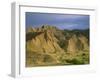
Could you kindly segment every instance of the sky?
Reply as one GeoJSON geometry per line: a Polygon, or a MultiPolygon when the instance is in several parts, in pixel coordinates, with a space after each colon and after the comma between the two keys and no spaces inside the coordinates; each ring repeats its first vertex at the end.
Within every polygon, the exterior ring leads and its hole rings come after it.
{"type": "Polygon", "coordinates": [[[88,29],[89,27],[89,15],[85,15],[73,14],[65,14],[51,13],[38,13],[30,12],[26,12],[25,14],[26,28],[31,27],[41,27],[43,25],[50,25],[58,27],[60,29],[67,29],[71,30],[76,29],[88,29]]]}

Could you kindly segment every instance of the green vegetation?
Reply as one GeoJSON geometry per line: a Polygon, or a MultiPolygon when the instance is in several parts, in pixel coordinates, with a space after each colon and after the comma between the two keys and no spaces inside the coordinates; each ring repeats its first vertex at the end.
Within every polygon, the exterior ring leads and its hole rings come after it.
{"type": "Polygon", "coordinates": [[[87,54],[79,54],[81,55],[74,56],[70,59],[71,58],[66,59],[68,58],[62,60],[62,63],[65,64],[71,64],[72,66],[72,64],[76,65],[83,64],[89,64],[89,55],[87,54]],[[83,55],[84,55],[84,56],[83,57],[83,55]]]}

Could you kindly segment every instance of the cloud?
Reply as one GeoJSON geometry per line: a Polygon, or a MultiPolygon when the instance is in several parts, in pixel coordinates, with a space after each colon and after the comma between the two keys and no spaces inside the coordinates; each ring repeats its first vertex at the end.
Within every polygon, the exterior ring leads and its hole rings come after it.
{"type": "Polygon", "coordinates": [[[32,27],[41,25],[46,24],[53,25],[58,27],[62,29],[76,29],[77,28],[82,29],[90,27],[89,26],[89,15],[83,15],[69,14],[58,14],[44,13],[37,13],[27,12],[26,15],[26,27],[30,26],[34,26],[32,27]]]}

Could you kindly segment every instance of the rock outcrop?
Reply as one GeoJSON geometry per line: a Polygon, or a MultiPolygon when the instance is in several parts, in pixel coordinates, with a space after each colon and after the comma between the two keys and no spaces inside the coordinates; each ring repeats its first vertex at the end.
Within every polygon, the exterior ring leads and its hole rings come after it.
{"type": "Polygon", "coordinates": [[[76,54],[80,51],[89,50],[89,40],[83,33],[83,31],[81,34],[81,31],[76,32],[73,30],[74,31],[66,30],[68,31],[61,30],[57,28],[54,26],[43,25],[42,27],[33,28],[31,27],[26,30],[26,55],[29,55],[25,57],[27,58],[27,62],[26,60],[26,66],[42,65],[55,64],[59,64],[63,61],[59,60],[68,53],[72,54],[76,54]],[[34,62],[31,62],[32,61],[34,62]]]}

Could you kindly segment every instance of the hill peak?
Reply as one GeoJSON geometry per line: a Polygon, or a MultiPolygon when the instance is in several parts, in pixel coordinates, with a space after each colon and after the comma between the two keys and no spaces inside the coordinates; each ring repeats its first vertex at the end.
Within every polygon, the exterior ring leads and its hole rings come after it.
{"type": "Polygon", "coordinates": [[[57,27],[56,26],[46,25],[42,25],[42,27],[40,28],[45,29],[57,29],[57,27]]]}

